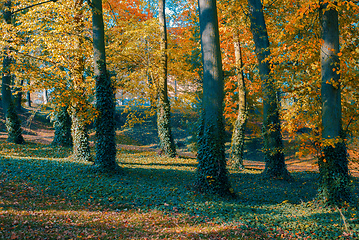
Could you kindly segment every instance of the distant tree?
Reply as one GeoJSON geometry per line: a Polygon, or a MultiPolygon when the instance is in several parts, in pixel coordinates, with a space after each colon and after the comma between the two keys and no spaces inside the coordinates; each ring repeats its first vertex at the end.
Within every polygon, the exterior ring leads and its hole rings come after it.
{"type": "Polygon", "coordinates": [[[118,170],[119,167],[116,162],[115,124],[115,100],[113,83],[112,82],[108,75],[106,65],[105,41],[102,4],[102,0],[93,0],[92,3],[93,18],[92,16],[93,28],[94,71],[96,83],[96,108],[98,112],[98,115],[95,121],[96,135],[96,155],[95,164],[104,170],[111,171],[118,170]]]}
{"type": "Polygon", "coordinates": [[[320,52],[321,58],[321,86],[322,118],[323,130],[322,132],[323,144],[321,157],[319,159],[319,167],[321,178],[321,184],[319,190],[319,194],[320,200],[330,204],[340,204],[351,201],[351,194],[349,186],[350,181],[349,176],[347,151],[342,127],[341,98],[340,78],[339,43],[339,34],[338,13],[335,5],[321,2],[320,13],[320,19],[322,30],[322,43],[320,52]]]}
{"type": "Polygon", "coordinates": [[[158,134],[159,137],[162,154],[172,157],[176,156],[176,149],[174,141],[171,130],[170,117],[170,103],[168,98],[167,81],[167,60],[168,56],[167,39],[167,34],[165,14],[165,0],[159,0],[158,5],[159,14],[158,16],[159,20],[160,40],[160,48],[161,52],[160,63],[160,69],[158,87],[157,122],[158,134]]]}
{"type": "Polygon", "coordinates": [[[199,15],[201,39],[203,67],[203,98],[202,102],[203,106],[202,120],[200,128],[198,146],[199,147],[197,157],[198,164],[196,176],[197,177],[196,186],[200,191],[212,194],[227,195],[231,195],[231,190],[227,174],[226,165],[224,140],[225,134],[223,122],[223,88],[224,88],[221,56],[218,27],[218,22],[216,0],[199,0],[199,15]]]}
{"type": "Polygon", "coordinates": [[[263,8],[261,0],[248,0],[249,10],[250,26],[255,46],[255,51],[257,56],[259,72],[262,84],[263,100],[263,133],[264,141],[265,169],[263,173],[264,176],[269,178],[290,179],[290,175],[286,167],[283,150],[283,146],[279,114],[279,98],[274,80],[271,76],[271,72],[268,60],[270,55],[269,44],[269,39],[263,13],[263,8]]]}

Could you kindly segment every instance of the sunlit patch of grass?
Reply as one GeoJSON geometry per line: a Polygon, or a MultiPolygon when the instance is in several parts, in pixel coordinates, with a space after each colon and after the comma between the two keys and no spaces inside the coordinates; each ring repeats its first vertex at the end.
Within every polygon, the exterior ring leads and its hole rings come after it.
{"type": "MultiPolygon", "coordinates": [[[[123,170],[121,174],[115,175],[100,174],[94,171],[90,163],[77,161],[71,158],[60,158],[46,146],[32,145],[33,152],[27,155],[21,152],[24,148],[20,147],[10,151],[12,145],[1,143],[7,152],[1,153],[0,162],[0,236],[11,237],[13,233],[20,239],[37,234],[41,238],[55,238],[60,235],[69,238],[77,238],[124,239],[221,239],[236,239],[240,238],[255,239],[275,238],[296,239],[300,238],[315,239],[355,239],[358,235],[359,230],[357,210],[348,206],[341,210],[346,218],[346,227],[337,208],[323,208],[312,201],[317,192],[318,173],[309,172],[293,172],[294,182],[261,179],[259,170],[230,170],[230,178],[233,189],[238,195],[237,199],[224,199],[214,196],[202,195],[192,191],[191,185],[195,177],[196,159],[170,158],[158,156],[155,152],[121,151],[118,161],[123,170]]],[[[354,178],[355,194],[358,194],[358,179],[354,178]]]]}
{"type": "Polygon", "coordinates": [[[7,156],[16,157],[30,157],[57,158],[65,158],[71,155],[71,148],[59,147],[46,146],[42,144],[36,143],[27,142],[27,143],[19,145],[20,144],[9,143],[2,141],[0,141],[0,156],[7,157],[7,156]]]}

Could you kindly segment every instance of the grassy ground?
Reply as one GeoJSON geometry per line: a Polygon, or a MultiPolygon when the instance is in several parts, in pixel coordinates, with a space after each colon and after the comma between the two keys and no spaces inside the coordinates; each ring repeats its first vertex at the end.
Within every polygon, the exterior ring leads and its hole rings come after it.
{"type": "MultiPolygon", "coordinates": [[[[117,132],[118,161],[124,172],[116,176],[100,175],[92,171],[91,163],[74,161],[70,155],[70,149],[49,147],[48,143],[52,142],[53,130],[45,116],[25,111],[21,115],[26,142],[25,146],[6,143],[3,123],[0,120],[0,239],[174,239],[357,239],[359,232],[358,212],[354,204],[341,209],[320,207],[314,200],[317,190],[318,177],[314,158],[297,158],[293,150],[286,153],[288,167],[294,178],[295,182],[287,182],[261,179],[259,175],[264,166],[259,139],[247,139],[245,166],[249,169],[241,171],[229,168],[231,183],[239,198],[233,200],[204,196],[191,191],[197,161],[193,158],[166,158],[157,156],[156,151],[158,139],[153,118],[142,124],[127,129],[119,128],[117,132]]],[[[179,115],[173,115],[174,136],[179,146],[181,156],[195,156],[188,153],[188,134],[194,125],[184,123],[179,115]]],[[[359,173],[352,166],[354,195],[358,197],[359,173]]],[[[350,152],[354,156],[356,147],[350,152]]],[[[296,147],[292,141],[292,149],[296,147]]]]}
{"type": "MultiPolygon", "coordinates": [[[[239,171],[230,169],[232,186],[239,199],[231,200],[205,196],[192,192],[190,187],[193,180],[196,163],[194,158],[170,158],[158,157],[155,152],[129,150],[123,149],[119,151],[118,160],[124,172],[115,176],[95,174],[89,163],[76,161],[71,158],[67,148],[53,148],[46,145],[29,143],[22,146],[14,145],[0,141],[0,239],[57,239],[188,239],[357,239],[359,232],[359,222],[356,209],[348,206],[341,209],[320,207],[312,200],[316,196],[318,175],[313,172],[292,172],[295,182],[288,182],[260,179],[258,170],[249,170],[239,171]]],[[[353,178],[354,192],[358,194],[359,178],[353,178]]]]}

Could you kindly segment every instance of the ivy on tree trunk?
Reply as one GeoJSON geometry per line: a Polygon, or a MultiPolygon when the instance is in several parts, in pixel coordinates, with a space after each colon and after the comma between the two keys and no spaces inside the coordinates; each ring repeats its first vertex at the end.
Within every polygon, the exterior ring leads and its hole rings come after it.
{"type": "Polygon", "coordinates": [[[245,127],[248,115],[247,112],[247,107],[246,90],[243,72],[242,68],[243,66],[241,53],[241,49],[238,30],[235,30],[233,37],[233,39],[235,54],[236,73],[238,88],[238,114],[234,126],[231,141],[231,159],[233,163],[234,167],[240,168],[244,168],[243,161],[244,142],[245,136],[245,127]]]}
{"type": "Polygon", "coordinates": [[[340,204],[351,201],[351,197],[350,182],[348,166],[348,158],[346,146],[344,139],[342,127],[341,101],[340,84],[340,76],[339,72],[340,68],[339,54],[339,35],[338,12],[334,7],[330,7],[326,4],[321,3],[320,14],[320,19],[322,30],[321,63],[321,89],[322,115],[323,133],[322,131],[323,145],[322,152],[319,158],[319,167],[321,179],[319,191],[318,195],[320,200],[327,204],[340,204]]]}
{"type": "Polygon", "coordinates": [[[74,70],[72,78],[73,88],[75,92],[72,101],[71,111],[72,123],[73,151],[73,156],[77,159],[85,161],[93,161],[91,156],[89,142],[88,137],[87,122],[85,117],[88,103],[86,98],[85,89],[83,85],[84,79],[84,70],[83,47],[83,9],[83,0],[75,0],[74,7],[76,11],[75,22],[75,32],[77,33],[77,37],[74,43],[75,47],[74,70]]]}
{"type": "MultiPolygon", "coordinates": [[[[3,110],[6,120],[6,128],[8,133],[8,137],[7,141],[14,143],[21,144],[25,142],[23,138],[22,133],[20,121],[16,112],[12,97],[11,88],[12,81],[11,66],[13,59],[10,54],[10,49],[9,45],[5,45],[3,50],[4,58],[3,58],[2,81],[2,104],[3,110]]],[[[8,24],[12,24],[12,0],[6,0],[4,4],[2,12],[3,12],[3,17],[7,25],[8,24]]]]}
{"type": "Polygon", "coordinates": [[[198,139],[198,152],[197,157],[198,165],[196,175],[196,187],[199,191],[211,194],[228,195],[232,195],[233,190],[230,186],[227,174],[226,165],[224,139],[225,132],[223,122],[223,106],[224,88],[222,66],[219,37],[217,11],[216,4],[216,0],[199,0],[199,6],[200,16],[199,14],[201,39],[203,68],[203,101],[202,99],[203,109],[201,123],[198,139]]]}
{"type": "Polygon", "coordinates": [[[264,177],[269,178],[285,179],[287,180],[292,179],[286,167],[283,150],[283,145],[279,115],[279,99],[275,84],[273,79],[270,75],[270,68],[267,60],[270,55],[268,34],[266,28],[261,0],[248,0],[250,19],[250,27],[255,45],[255,51],[257,56],[259,72],[262,84],[263,98],[263,133],[264,143],[265,169],[262,173],[264,177]]]}
{"type": "Polygon", "coordinates": [[[98,115],[95,121],[96,135],[96,155],[95,164],[103,170],[108,171],[117,171],[119,167],[116,162],[115,124],[115,97],[113,84],[107,73],[106,63],[105,44],[104,29],[102,5],[102,0],[93,0],[92,2],[93,38],[94,60],[94,71],[96,83],[96,108],[98,112],[98,115]]]}
{"type": "Polygon", "coordinates": [[[165,15],[165,0],[159,0],[158,4],[159,12],[160,38],[161,59],[160,64],[160,69],[158,89],[157,119],[158,136],[159,136],[161,152],[164,155],[171,157],[176,157],[176,149],[174,141],[171,130],[170,117],[170,103],[168,99],[167,80],[167,33],[165,15]]]}
{"type": "Polygon", "coordinates": [[[52,142],[52,145],[56,146],[67,147],[72,147],[71,125],[71,118],[68,112],[68,108],[66,107],[61,107],[55,114],[55,116],[53,120],[54,124],[55,131],[54,138],[52,142]]]}

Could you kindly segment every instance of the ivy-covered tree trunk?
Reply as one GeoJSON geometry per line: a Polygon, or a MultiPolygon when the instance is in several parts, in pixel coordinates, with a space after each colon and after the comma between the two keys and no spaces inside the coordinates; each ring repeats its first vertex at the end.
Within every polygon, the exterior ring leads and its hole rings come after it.
{"type": "Polygon", "coordinates": [[[159,0],[158,4],[159,12],[160,38],[160,47],[161,53],[160,70],[158,88],[158,93],[157,116],[157,122],[158,134],[160,142],[160,146],[162,154],[173,158],[176,154],[176,149],[171,130],[170,119],[170,103],[168,99],[167,80],[167,34],[165,16],[165,0],[159,0]]]}
{"type": "Polygon", "coordinates": [[[245,136],[245,127],[247,119],[247,107],[246,90],[243,72],[242,68],[243,66],[241,53],[241,49],[238,30],[235,30],[233,37],[235,54],[236,73],[238,88],[238,113],[237,118],[234,124],[234,127],[232,135],[231,144],[231,159],[233,163],[234,167],[244,168],[243,161],[244,142],[245,136]]]}
{"type": "Polygon", "coordinates": [[[84,81],[84,70],[83,47],[83,5],[83,0],[75,0],[74,7],[76,11],[75,22],[75,30],[77,38],[74,44],[75,44],[74,70],[72,78],[73,78],[73,83],[74,95],[72,99],[71,113],[72,121],[73,152],[73,157],[80,160],[89,161],[93,161],[91,156],[88,135],[86,116],[87,105],[88,105],[85,92],[84,81]]]}
{"type": "MultiPolygon", "coordinates": [[[[16,112],[12,97],[11,88],[12,81],[11,66],[13,59],[10,54],[10,49],[9,45],[5,45],[3,50],[4,58],[3,58],[2,81],[2,105],[6,120],[6,126],[8,134],[8,138],[7,141],[14,143],[20,144],[24,143],[24,139],[23,139],[20,121],[16,112]]],[[[8,24],[12,24],[12,15],[11,11],[12,5],[12,0],[6,0],[4,4],[3,11],[2,9],[4,21],[8,24]]]]}
{"type": "Polygon", "coordinates": [[[22,133],[20,121],[17,114],[16,113],[15,107],[12,101],[11,100],[10,104],[7,109],[6,116],[6,127],[8,134],[8,136],[7,141],[12,143],[21,144],[25,143],[25,141],[22,135],[22,133]]]}
{"type": "Polygon", "coordinates": [[[78,160],[87,161],[93,161],[90,151],[89,140],[88,131],[85,118],[83,112],[79,111],[79,107],[78,105],[74,107],[72,107],[72,112],[71,116],[72,120],[72,127],[73,149],[73,157],[78,160]]]}
{"type": "Polygon", "coordinates": [[[270,75],[270,67],[267,59],[270,55],[268,34],[266,28],[261,0],[248,0],[250,16],[250,26],[255,46],[255,50],[258,61],[259,72],[262,84],[263,98],[263,131],[264,143],[265,169],[263,173],[263,177],[270,178],[284,179],[288,180],[291,178],[286,166],[283,151],[283,145],[279,115],[279,99],[276,87],[273,79],[270,75]]]}
{"type": "Polygon", "coordinates": [[[116,162],[115,124],[115,97],[113,84],[107,73],[105,48],[104,27],[102,5],[102,0],[92,0],[93,20],[93,38],[94,60],[94,71],[96,82],[96,107],[98,114],[95,124],[96,132],[96,157],[95,164],[104,170],[109,171],[117,171],[119,167],[116,162]]]}
{"type": "Polygon", "coordinates": [[[198,165],[196,175],[196,187],[201,191],[206,193],[224,195],[231,195],[233,191],[230,186],[227,174],[226,165],[224,139],[225,132],[223,122],[223,106],[224,88],[222,67],[219,37],[217,11],[216,4],[216,0],[199,0],[199,13],[202,52],[203,70],[203,109],[200,129],[198,139],[198,152],[197,157],[198,165]]]}
{"type": "Polygon", "coordinates": [[[58,112],[57,111],[53,120],[54,124],[55,132],[54,138],[51,145],[65,147],[70,147],[72,146],[71,125],[71,118],[68,112],[68,108],[66,107],[61,107],[58,112]]]}
{"type": "Polygon", "coordinates": [[[320,11],[320,18],[322,30],[321,63],[321,78],[322,82],[321,87],[322,115],[323,133],[322,131],[323,144],[322,153],[319,159],[319,167],[321,178],[321,184],[319,190],[319,199],[328,204],[341,204],[351,200],[351,192],[349,186],[350,181],[349,176],[347,151],[345,143],[343,139],[341,107],[340,78],[339,72],[340,70],[340,63],[338,55],[339,51],[339,35],[338,12],[334,7],[328,7],[328,4],[322,4],[320,11]]]}

